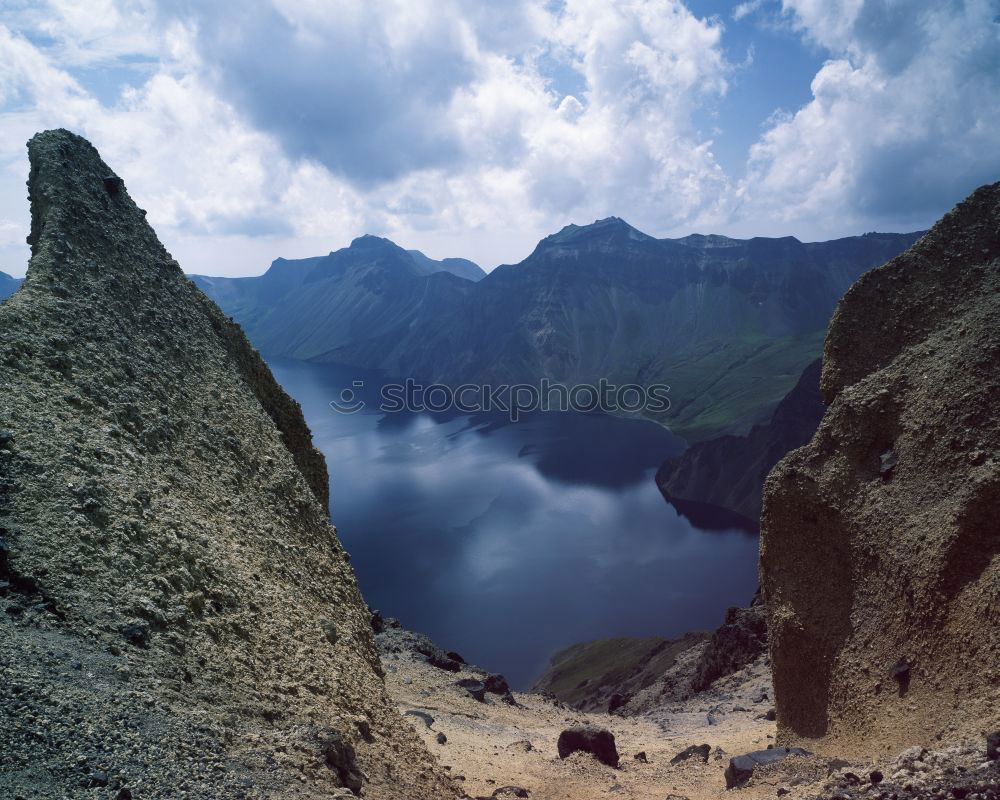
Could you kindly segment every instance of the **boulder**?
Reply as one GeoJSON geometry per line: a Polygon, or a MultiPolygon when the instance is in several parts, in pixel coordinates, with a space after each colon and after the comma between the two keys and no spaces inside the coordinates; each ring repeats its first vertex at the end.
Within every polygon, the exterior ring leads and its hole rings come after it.
{"type": "Polygon", "coordinates": [[[702,744],[700,745],[693,745],[680,752],[671,759],[670,763],[674,765],[695,757],[707,763],[711,750],[710,744],[702,744]]]}
{"type": "Polygon", "coordinates": [[[456,681],[456,685],[465,690],[468,694],[481,703],[486,701],[485,696],[487,689],[486,685],[481,681],[471,678],[467,678],[456,681]]]}
{"type": "Polygon", "coordinates": [[[564,759],[573,753],[579,751],[589,752],[604,764],[617,768],[619,764],[619,755],[616,748],[614,735],[606,729],[588,725],[583,725],[563,730],[558,739],[557,746],[559,757],[564,759]]]}

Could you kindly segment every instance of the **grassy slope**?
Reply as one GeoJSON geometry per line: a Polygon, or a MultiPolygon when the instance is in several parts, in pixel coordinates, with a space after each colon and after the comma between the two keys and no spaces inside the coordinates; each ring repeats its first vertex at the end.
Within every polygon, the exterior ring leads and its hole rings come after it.
{"type": "Polygon", "coordinates": [[[575,644],[554,655],[547,670],[534,686],[536,690],[549,692],[573,707],[584,705],[605,687],[614,687],[623,683],[625,679],[644,672],[650,675],[651,680],[665,672],[673,663],[677,655],[708,636],[696,633],[674,640],[658,637],[639,638],[633,637],[618,637],[575,644]]]}
{"type": "Polygon", "coordinates": [[[754,424],[767,418],[777,404],[794,386],[805,366],[821,354],[825,331],[820,330],[797,338],[771,339],[764,337],[743,340],[737,343],[715,343],[706,345],[665,366],[662,374],[671,387],[670,395],[672,406],[668,413],[655,419],[690,441],[704,440],[726,433],[744,434],[754,424]]]}

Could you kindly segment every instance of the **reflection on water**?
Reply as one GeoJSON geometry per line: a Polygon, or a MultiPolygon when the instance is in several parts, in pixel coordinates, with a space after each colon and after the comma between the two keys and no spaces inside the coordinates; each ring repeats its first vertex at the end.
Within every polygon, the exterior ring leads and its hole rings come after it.
{"type": "Polygon", "coordinates": [[[473,662],[506,675],[516,687],[527,687],[556,650],[578,641],[620,635],[670,635],[718,626],[727,606],[747,603],[756,588],[757,539],[737,530],[702,532],[663,501],[651,477],[661,461],[684,447],[676,437],[653,423],[588,414],[550,412],[533,414],[513,425],[495,417],[431,414],[383,414],[377,410],[377,376],[350,368],[273,359],[270,364],[278,381],[299,401],[331,471],[331,513],[369,603],[473,662]],[[368,407],[352,415],[337,414],[327,405],[358,377],[366,381],[368,407]]]}

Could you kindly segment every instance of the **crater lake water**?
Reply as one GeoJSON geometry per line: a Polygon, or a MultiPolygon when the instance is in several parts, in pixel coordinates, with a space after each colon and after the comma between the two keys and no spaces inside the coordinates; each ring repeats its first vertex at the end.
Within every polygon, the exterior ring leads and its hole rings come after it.
{"type": "Polygon", "coordinates": [[[270,359],[275,377],[299,403],[330,470],[331,514],[369,604],[483,668],[504,673],[515,688],[527,689],[555,652],[576,642],[615,636],[671,636],[718,627],[728,606],[748,604],[757,586],[757,538],[740,529],[700,530],[666,503],[652,480],[656,467],[667,457],[683,450],[683,442],[655,423],[596,414],[538,411],[512,424],[500,416],[381,412],[378,408],[379,375],[349,367],[270,359]],[[366,385],[356,391],[368,406],[354,414],[341,414],[328,404],[359,379],[366,385]]]}

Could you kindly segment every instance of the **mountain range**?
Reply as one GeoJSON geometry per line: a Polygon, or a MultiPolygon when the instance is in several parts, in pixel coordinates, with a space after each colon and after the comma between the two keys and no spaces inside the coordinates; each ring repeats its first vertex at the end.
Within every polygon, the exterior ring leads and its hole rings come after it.
{"type": "Polygon", "coordinates": [[[826,242],[804,243],[792,237],[739,239],[695,234],[678,239],[655,239],[613,216],[584,226],[570,225],[542,240],[528,258],[516,265],[502,265],[475,282],[466,278],[475,265],[459,260],[432,261],[378,237],[364,236],[328,256],[294,261],[277,259],[263,276],[252,278],[191,278],[244,327],[254,344],[267,355],[346,364],[444,383],[536,383],[544,377],[565,383],[669,384],[672,409],[657,419],[690,441],[743,431],[766,417],[794,385],[805,366],[819,355],[828,319],[840,297],[857,277],[908,248],[921,234],[873,233],[826,242]]]}
{"type": "Polygon", "coordinates": [[[22,282],[22,279],[14,278],[6,273],[0,272],[0,300],[2,300],[14,293],[18,289],[22,282]]]}

